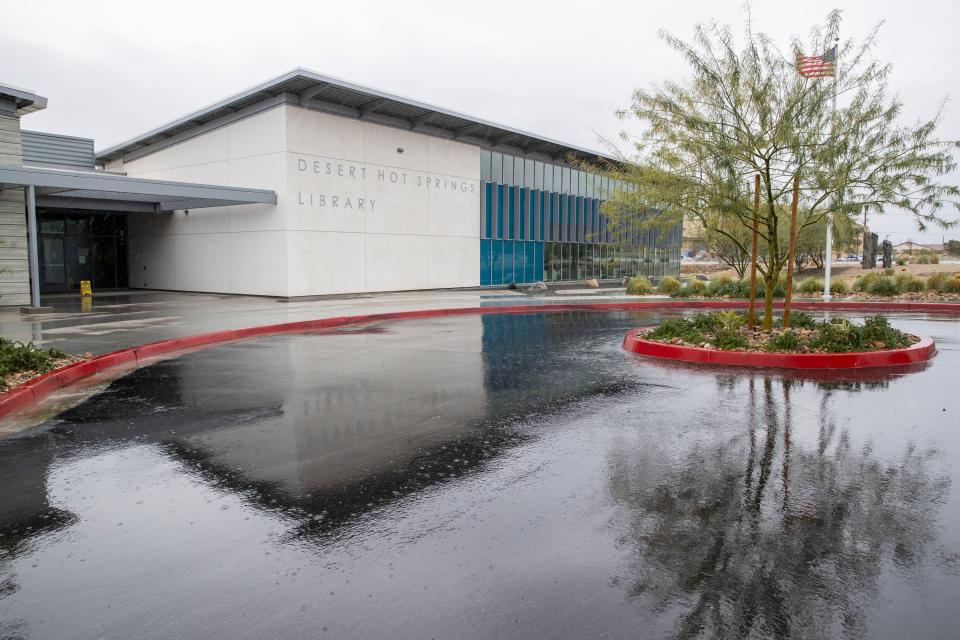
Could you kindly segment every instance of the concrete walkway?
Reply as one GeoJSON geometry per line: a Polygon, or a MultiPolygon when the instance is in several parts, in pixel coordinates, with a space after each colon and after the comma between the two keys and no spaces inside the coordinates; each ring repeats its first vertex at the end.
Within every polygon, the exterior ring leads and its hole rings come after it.
{"type": "Polygon", "coordinates": [[[534,296],[515,291],[445,290],[358,295],[307,301],[284,302],[263,297],[152,291],[128,291],[95,295],[86,309],[78,295],[49,296],[43,299],[43,304],[54,307],[54,313],[25,316],[16,308],[0,309],[0,335],[7,338],[77,353],[90,352],[95,355],[150,342],[218,330],[233,329],[293,321],[369,313],[408,311],[427,309],[526,304],[530,305],[578,302],[595,302],[600,298],[625,300],[619,292],[587,296],[534,296]]]}

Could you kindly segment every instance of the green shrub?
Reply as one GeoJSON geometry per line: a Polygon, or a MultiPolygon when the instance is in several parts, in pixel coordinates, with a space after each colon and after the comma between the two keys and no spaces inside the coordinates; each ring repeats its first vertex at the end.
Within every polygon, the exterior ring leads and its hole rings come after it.
{"type": "Polygon", "coordinates": [[[790,318],[790,324],[792,328],[814,329],[817,325],[817,322],[810,314],[799,311],[791,311],[790,318]]]}
{"type": "Polygon", "coordinates": [[[894,268],[888,267],[883,269],[883,274],[886,276],[893,276],[895,272],[894,268]]]}
{"type": "Polygon", "coordinates": [[[879,278],[883,277],[879,272],[871,271],[856,278],[852,287],[854,292],[868,292],[872,284],[879,278]]]}
{"type": "Polygon", "coordinates": [[[954,294],[960,293],[960,277],[955,276],[955,277],[947,279],[942,283],[938,290],[943,293],[947,293],[954,294]]]}
{"type": "Polygon", "coordinates": [[[711,297],[720,297],[745,298],[749,296],[749,283],[742,280],[736,281],[727,277],[710,281],[705,294],[711,297]]]}
{"type": "Polygon", "coordinates": [[[705,282],[694,277],[686,280],[686,286],[681,286],[677,291],[672,294],[674,297],[683,298],[694,296],[701,296],[705,294],[707,287],[705,282]]]}
{"type": "MultiPolygon", "coordinates": [[[[10,374],[25,371],[35,371],[40,374],[49,371],[52,367],[55,360],[67,357],[66,353],[57,349],[37,349],[32,342],[26,344],[9,340],[5,338],[0,338],[0,378],[10,374]]],[[[0,388],[2,388],[2,381],[0,381],[0,388]]]]}
{"type": "Polygon", "coordinates": [[[901,272],[894,279],[897,290],[899,293],[920,292],[925,289],[925,285],[923,281],[909,273],[901,272]]]}
{"type": "Polygon", "coordinates": [[[668,276],[662,279],[657,287],[657,291],[662,294],[669,295],[673,295],[682,288],[682,284],[678,279],[668,276]]]}
{"type": "Polygon", "coordinates": [[[878,315],[865,319],[864,324],[860,330],[862,343],[868,344],[872,346],[878,342],[883,343],[884,348],[900,348],[908,346],[910,342],[907,336],[902,332],[891,327],[887,318],[881,315],[878,315]]]}
{"type": "Polygon", "coordinates": [[[652,293],[653,289],[648,279],[643,276],[634,276],[628,280],[627,287],[627,294],[632,295],[644,295],[652,293]]]}
{"type": "Polygon", "coordinates": [[[940,291],[943,284],[952,277],[950,273],[938,272],[928,276],[926,283],[927,290],[932,291],[940,291]]]}
{"type": "Polygon", "coordinates": [[[803,281],[798,287],[798,292],[808,294],[815,294],[821,292],[824,286],[824,282],[820,279],[811,277],[803,281]]]}
{"type": "Polygon", "coordinates": [[[714,345],[720,349],[731,350],[739,348],[747,348],[749,344],[745,337],[735,329],[731,328],[723,328],[716,331],[714,335],[714,345]]]}
{"type": "Polygon", "coordinates": [[[856,326],[846,319],[836,319],[832,321],[821,325],[816,336],[811,342],[812,347],[834,353],[839,352],[851,352],[862,351],[862,337],[856,326]]]}
{"type": "Polygon", "coordinates": [[[846,283],[842,280],[836,279],[831,279],[830,290],[832,294],[840,295],[844,295],[848,294],[848,287],[846,283]]]}
{"type": "Polygon", "coordinates": [[[939,256],[931,251],[927,250],[921,250],[918,255],[916,262],[918,264],[939,264],[939,256]]]}
{"type": "Polygon", "coordinates": [[[895,262],[898,266],[902,266],[906,265],[906,261],[903,257],[898,257],[895,262]]]}
{"type": "Polygon", "coordinates": [[[765,346],[765,350],[773,352],[785,352],[796,351],[800,349],[802,345],[801,341],[791,329],[787,329],[769,339],[765,346]]]}
{"type": "Polygon", "coordinates": [[[883,276],[872,282],[867,292],[875,295],[884,296],[891,296],[896,295],[899,291],[896,281],[892,278],[885,276],[883,276]]]}

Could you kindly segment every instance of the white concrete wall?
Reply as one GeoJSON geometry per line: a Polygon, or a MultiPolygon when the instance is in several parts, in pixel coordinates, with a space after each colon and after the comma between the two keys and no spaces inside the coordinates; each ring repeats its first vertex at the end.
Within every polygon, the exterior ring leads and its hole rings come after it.
{"type": "Polygon", "coordinates": [[[130,287],[284,296],[288,295],[288,270],[284,197],[285,171],[284,108],[277,107],[139,158],[107,169],[122,169],[130,176],[244,187],[274,189],[278,194],[278,205],[251,205],[198,209],[170,214],[132,214],[128,215],[129,233],[130,287]]]}
{"type": "Polygon", "coordinates": [[[290,106],[286,109],[287,159],[288,245],[290,261],[290,295],[479,286],[479,248],[480,171],[479,148],[408,131],[290,106]]]}
{"type": "Polygon", "coordinates": [[[277,192],[278,205],[247,205],[160,215],[130,215],[130,285],[134,287],[287,296],[479,286],[479,148],[416,133],[291,106],[280,106],[113,168],[140,177],[273,189],[277,192]]]}

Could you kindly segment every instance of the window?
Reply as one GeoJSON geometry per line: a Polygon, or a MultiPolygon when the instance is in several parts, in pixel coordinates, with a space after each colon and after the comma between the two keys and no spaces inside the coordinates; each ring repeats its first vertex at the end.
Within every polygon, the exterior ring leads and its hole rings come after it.
{"type": "Polygon", "coordinates": [[[481,171],[481,181],[483,182],[490,181],[491,171],[491,153],[489,150],[481,149],[480,153],[481,171]]]}
{"type": "Polygon", "coordinates": [[[533,188],[540,190],[544,190],[544,163],[540,161],[535,161],[534,177],[534,181],[533,188]]]}
{"type": "Polygon", "coordinates": [[[502,182],[505,184],[513,184],[514,168],[514,157],[503,153],[503,178],[502,182]]]}
{"type": "Polygon", "coordinates": [[[524,181],[521,183],[529,189],[535,188],[535,162],[531,159],[525,159],[524,166],[524,181]]]}
{"type": "Polygon", "coordinates": [[[524,160],[521,158],[514,158],[514,177],[513,184],[517,186],[524,186],[524,160]]]}
{"type": "Polygon", "coordinates": [[[568,195],[571,191],[571,171],[569,167],[562,167],[562,181],[561,192],[568,195]]]}
{"type": "Polygon", "coordinates": [[[553,165],[549,164],[544,164],[544,183],[543,187],[545,191],[551,192],[555,190],[554,187],[554,170],[553,165]]]}
{"type": "Polygon", "coordinates": [[[495,152],[491,152],[491,181],[499,184],[503,184],[503,173],[502,168],[503,158],[503,154],[495,152]]]}

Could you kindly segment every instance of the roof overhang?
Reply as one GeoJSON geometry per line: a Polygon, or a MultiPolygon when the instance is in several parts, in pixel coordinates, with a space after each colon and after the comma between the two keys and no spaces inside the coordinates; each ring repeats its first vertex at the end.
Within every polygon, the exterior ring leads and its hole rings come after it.
{"type": "Polygon", "coordinates": [[[260,203],[277,204],[276,192],[268,190],[145,179],[94,171],[68,170],[10,165],[0,165],[0,190],[13,187],[34,186],[39,206],[135,212],[167,212],[177,210],[260,203]]]}
{"type": "Polygon", "coordinates": [[[591,161],[600,158],[617,163],[617,158],[534,134],[339,79],[298,68],[122,143],[97,152],[97,164],[105,164],[122,158],[130,160],[226,124],[235,120],[281,104],[289,104],[462,142],[546,161],[563,162],[570,157],[591,161]]]}
{"type": "Polygon", "coordinates": [[[10,104],[17,116],[22,116],[37,111],[45,109],[47,105],[47,98],[39,95],[30,90],[16,87],[9,85],[0,85],[0,100],[10,104]]]}

